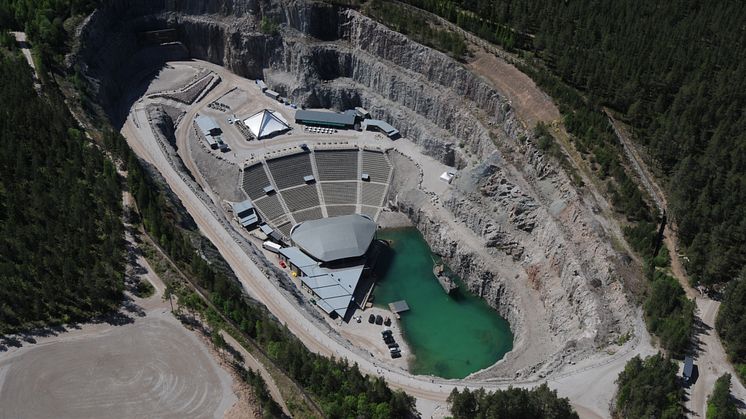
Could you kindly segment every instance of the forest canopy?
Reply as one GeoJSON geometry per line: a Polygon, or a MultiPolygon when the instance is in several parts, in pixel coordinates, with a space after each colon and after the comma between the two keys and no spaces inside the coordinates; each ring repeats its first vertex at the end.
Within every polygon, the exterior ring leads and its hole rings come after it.
{"type": "Polygon", "coordinates": [[[540,418],[575,419],[579,417],[572,409],[567,398],[558,398],[555,390],[550,390],[546,383],[530,390],[519,388],[509,388],[505,390],[497,390],[493,392],[487,392],[483,389],[471,391],[467,388],[462,391],[454,388],[448,399],[450,406],[451,413],[455,419],[489,418],[494,419],[527,419],[540,418]]]}
{"type": "Polygon", "coordinates": [[[119,303],[123,287],[124,253],[120,183],[114,165],[78,131],[62,99],[53,91],[46,92],[44,98],[38,96],[32,84],[31,70],[20,54],[0,51],[0,166],[0,335],[32,327],[82,320],[108,311],[119,303]]]}
{"type": "Polygon", "coordinates": [[[685,417],[683,403],[684,390],[678,385],[676,376],[679,366],[659,353],[643,360],[638,356],[631,359],[617,378],[618,389],[614,409],[614,416],[621,418],[654,418],[681,419],[685,417]]]}

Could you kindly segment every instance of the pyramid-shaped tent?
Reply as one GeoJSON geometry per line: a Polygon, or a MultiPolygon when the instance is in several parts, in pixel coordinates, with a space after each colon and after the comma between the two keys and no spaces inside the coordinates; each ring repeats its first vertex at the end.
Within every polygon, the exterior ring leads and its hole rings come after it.
{"type": "Polygon", "coordinates": [[[244,123],[249,129],[255,137],[259,139],[273,135],[290,129],[285,119],[278,113],[270,110],[264,109],[251,116],[244,121],[244,123]]]}

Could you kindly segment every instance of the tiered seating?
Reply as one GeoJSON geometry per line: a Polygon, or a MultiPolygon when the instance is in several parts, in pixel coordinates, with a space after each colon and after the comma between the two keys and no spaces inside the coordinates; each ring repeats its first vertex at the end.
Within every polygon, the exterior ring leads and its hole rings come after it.
{"type": "Polygon", "coordinates": [[[293,223],[322,218],[324,213],[319,194],[322,191],[327,215],[331,217],[353,214],[359,212],[375,219],[385,202],[388,179],[393,168],[383,152],[368,150],[349,150],[316,150],[313,154],[316,160],[318,176],[317,183],[306,184],[302,177],[313,174],[311,153],[300,153],[268,160],[264,163],[257,163],[243,170],[242,188],[252,200],[263,219],[287,236],[293,223]],[[272,179],[279,191],[275,194],[267,196],[263,189],[270,184],[272,179]],[[360,173],[367,173],[370,177],[370,181],[360,181],[360,173]],[[357,163],[362,156],[362,167],[357,163]],[[357,212],[358,204],[362,205],[357,212]]]}
{"type": "Polygon", "coordinates": [[[293,225],[289,222],[284,223],[286,224],[279,225],[275,228],[278,230],[286,237],[290,238],[290,231],[293,225]]]}
{"type": "Polygon", "coordinates": [[[283,215],[273,220],[271,220],[271,226],[273,226],[282,225],[290,222],[290,219],[288,214],[283,214],[283,215]]]}
{"type": "Polygon", "coordinates": [[[314,220],[323,218],[321,207],[316,207],[293,213],[293,216],[298,223],[309,220],[314,220]]]}
{"type": "Polygon", "coordinates": [[[317,206],[320,204],[317,189],[315,184],[304,185],[290,189],[286,189],[281,191],[282,196],[290,211],[292,212],[317,206]]]}
{"type": "Polygon", "coordinates": [[[363,150],[362,168],[361,173],[367,173],[370,177],[370,182],[379,182],[384,183],[388,182],[389,175],[391,170],[391,167],[383,153],[381,152],[367,150],[363,150]]]}
{"type": "Polygon", "coordinates": [[[285,212],[279,200],[279,196],[275,194],[275,195],[266,196],[263,198],[253,201],[254,206],[259,209],[264,216],[263,218],[266,220],[273,220],[283,215],[285,212]]]}
{"type": "Polygon", "coordinates": [[[304,183],[303,177],[309,175],[313,174],[310,158],[308,153],[300,153],[298,154],[282,157],[267,161],[267,164],[278,188],[283,189],[293,186],[300,185],[304,183]]]}
{"type": "Polygon", "coordinates": [[[357,204],[357,182],[335,182],[333,183],[325,182],[321,184],[325,202],[327,205],[340,204],[357,204]]]}
{"type": "Polygon", "coordinates": [[[367,183],[362,183],[362,197],[361,202],[363,205],[380,206],[382,205],[386,186],[385,184],[367,183]]]}
{"type": "Polygon", "coordinates": [[[242,186],[244,190],[252,200],[260,198],[266,195],[262,189],[270,184],[264,168],[260,162],[250,167],[244,169],[242,186]]]}
{"type": "Polygon", "coordinates": [[[159,96],[172,99],[186,104],[192,104],[207,86],[208,87],[213,81],[215,77],[207,76],[182,90],[176,92],[160,94],[159,96]]]}
{"type": "Polygon", "coordinates": [[[362,214],[370,216],[371,218],[375,220],[375,218],[379,210],[379,207],[375,207],[367,206],[363,205],[362,207],[361,205],[361,212],[362,214]]]}
{"type": "Polygon", "coordinates": [[[358,150],[318,150],[314,153],[320,181],[353,180],[358,180],[358,150]]]}
{"type": "Polygon", "coordinates": [[[356,211],[356,207],[352,205],[336,205],[332,206],[327,206],[327,212],[329,217],[333,217],[338,216],[354,214],[356,211]]]}

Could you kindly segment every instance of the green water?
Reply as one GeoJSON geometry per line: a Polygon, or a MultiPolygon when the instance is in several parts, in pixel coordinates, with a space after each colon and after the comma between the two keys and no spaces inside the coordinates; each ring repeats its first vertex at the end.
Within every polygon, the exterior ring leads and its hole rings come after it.
{"type": "Polygon", "coordinates": [[[443,290],[432,272],[434,264],[432,253],[418,230],[413,228],[381,230],[377,237],[391,242],[392,251],[383,263],[388,265],[374,292],[376,304],[388,307],[388,303],[403,299],[409,304],[410,311],[402,313],[401,326],[414,357],[409,370],[415,374],[429,374],[445,378],[461,378],[493,364],[512,348],[512,336],[508,323],[481,299],[466,291],[463,286],[449,296],[443,290]]]}

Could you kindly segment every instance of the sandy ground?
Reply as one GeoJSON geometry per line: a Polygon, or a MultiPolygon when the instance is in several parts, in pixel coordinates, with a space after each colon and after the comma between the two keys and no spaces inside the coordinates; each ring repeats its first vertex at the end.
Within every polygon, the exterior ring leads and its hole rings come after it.
{"type": "Polygon", "coordinates": [[[400,212],[385,211],[381,212],[377,221],[379,226],[382,228],[396,228],[411,227],[412,223],[406,215],[400,212]]]}
{"type": "Polygon", "coordinates": [[[503,59],[478,48],[474,55],[474,59],[468,63],[467,68],[489,80],[496,89],[505,95],[512,105],[520,119],[525,123],[527,127],[531,128],[538,122],[550,123],[560,119],[560,113],[549,96],[536,86],[533,80],[503,59]]]}
{"type": "Polygon", "coordinates": [[[354,345],[358,347],[365,348],[370,352],[371,356],[378,360],[402,369],[407,369],[412,353],[405,340],[399,323],[395,316],[387,309],[377,307],[373,307],[365,310],[357,310],[354,316],[362,316],[361,323],[352,320],[348,323],[341,323],[338,328],[339,332],[354,345]],[[400,358],[392,359],[388,348],[382,338],[381,332],[385,329],[391,329],[395,340],[400,346],[402,357],[400,358]],[[371,324],[367,321],[370,314],[377,315],[381,315],[384,319],[388,317],[392,320],[391,326],[371,324]]]}
{"type": "Polygon", "coordinates": [[[698,369],[699,377],[692,387],[686,390],[689,397],[686,405],[693,417],[705,418],[707,399],[713,388],[717,378],[726,373],[731,374],[731,394],[740,402],[741,412],[746,414],[746,389],[737,378],[714,328],[718,310],[720,306],[720,302],[702,296],[694,298],[697,307],[695,320],[698,324],[698,332],[695,337],[696,343],[696,353],[694,357],[695,364],[698,369]]]}
{"type": "Polygon", "coordinates": [[[66,418],[97,417],[140,418],[144,417],[187,418],[221,417],[238,400],[233,393],[231,376],[216,363],[205,346],[193,333],[188,331],[171,315],[167,304],[162,301],[163,284],[143,258],[137,256],[137,272],[155,285],[157,291],[154,296],[143,300],[133,296],[125,306],[124,316],[116,317],[116,322],[87,324],[56,335],[41,338],[34,344],[11,349],[0,357],[0,418],[66,418]]]}
{"type": "MultiPolygon", "coordinates": [[[[371,354],[373,348],[353,345],[347,340],[328,334],[325,322],[319,322],[289,299],[274,281],[270,281],[250,259],[217,217],[211,205],[201,200],[179,174],[169,164],[156,142],[145,121],[142,103],[135,103],[122,132],[135,152],[159,169],[172,190],[181,200],[203,233],[214,243],[236,274],[249,294],[262,302],[311,350],[328,356],[343,357],[349,361],[358,363],[362,371],[372,374],[382,374],[393,387],[402,389],[417,398],[417,406],[424,417],[442,417],[448,414],[445,400],[454,387],[461,387],[496,389],[511,386],[531,387],[545,381],[541,379],[522,381],[500,381],[481,379],[449,380],[432,377],[414,376],[401,367],[381,362],[371,354]]],[[[255,153],[288,148],[301,142],[337,141],[358,144],[375,144],[396,149],[407,155],[415,155],[424,173],[422,187],[433,192],[444,190],[448,185],[438,180],[439,175],[448,168],[436,161],[421,155],[414,144],[406,140],[389,141],[379,134],[342,132],[330,136],[305,134],[292,123],[291,111],[263,98],[251,81],[244,80],[219,67],[206,63],[194,62],[216,72],[224,82],[188,110],[179,129],[187,126],[201,108],[236,86],[250,93],[253,108],[279,107],[294,129],[290,133],[259,144],[242,140],[234,140],[232,158],[239,162],[255,153]]],[[[570,397],[573,404],[584,417],[609,417],[608,404],[615,390],[614,381],[628,359],[635,355],[651,353],[643,326],[632,340],[615,354],[601,353],[589,358],[582,365],[570,366],[548,378],[549,385],[570,397]]],[[[191,171],[196,169],[189,155],[181,154],[191,171]]],[[[525,344],[529,349],[536,343],[528,333],[525,344]]],[[[177,144],[186,140],[184,133],[177,131],[177,144]]],[[[198,176],[198,182],[205,186],[204,180],[198,176]]],[[[189,148],[179,146],[180,153],[189,148]]],[[[216,197],[207,189],[216,203],[216,197]]]]}

